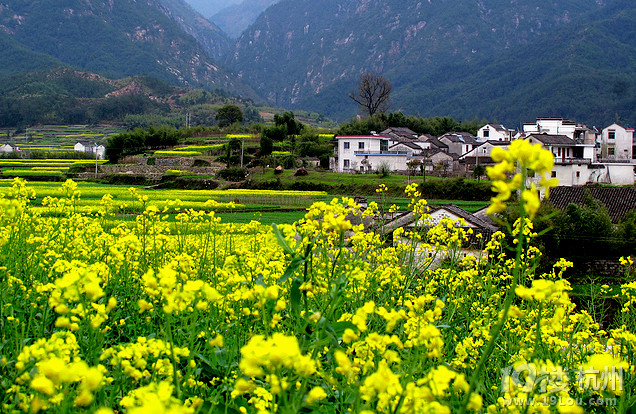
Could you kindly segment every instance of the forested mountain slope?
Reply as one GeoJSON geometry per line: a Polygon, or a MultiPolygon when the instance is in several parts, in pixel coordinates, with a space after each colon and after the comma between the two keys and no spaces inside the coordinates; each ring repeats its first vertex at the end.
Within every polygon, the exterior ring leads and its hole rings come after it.
{"type": "Polygon", "coordinates": [[[356,113],[356,105],[347,98],[347,93],[354,88],[361,71],[380,72],[394,83],[393,108],[420,115],[449,115],[457,117],[483,117],[516,123],[549,113],[602,122],[613,112],[627,115],[632,75],[636,70],[631,58],[636,51],[632,20],[635,15],[633,1],[571,0],[556,1],[438,0],[423,1],[355,0],[283,0],[265,11],[241,37],[225,62],[276,105],[313,109],[340,120],[356,113]],[[617,90],[623,96],[599,113],[598,108],[607,104],[610,94],[600,91],[600,87],[617,90]]]}
{"type": "MultiPolygon", "coordinates": [[[[75,68],[98,73],[115,78],[141,74],[149,75],[178,84],[210,88],[222,88],[247,96],[255,96],[254,92],[242,82],[219,66],[192,36],[184,32],[178,23],[170,17],[171,13],[165,5],[158,0],[121,1],[103,0],[44,0],[36,2],[28,0],[4,0],[0,7],[0,31],[10,36],[13,41],[23,45],[27,49],[41,55],[46,55],[75,68]]],[[[26,70],[39,68],[25,65],[26,70]]],[[[165,1],[169,3],[177,0],[165,1]]]]}

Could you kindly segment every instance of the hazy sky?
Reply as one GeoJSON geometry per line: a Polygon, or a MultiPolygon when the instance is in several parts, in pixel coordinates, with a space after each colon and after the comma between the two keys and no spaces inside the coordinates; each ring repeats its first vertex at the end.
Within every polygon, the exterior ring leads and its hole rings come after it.
{"type": "Polygon", "coordinates": [[[196,10],[205,17],[208,18],[210,17],[220,10],[227,6],[239,3],[243,0],[184,0],[188,3],[196,10]]]}

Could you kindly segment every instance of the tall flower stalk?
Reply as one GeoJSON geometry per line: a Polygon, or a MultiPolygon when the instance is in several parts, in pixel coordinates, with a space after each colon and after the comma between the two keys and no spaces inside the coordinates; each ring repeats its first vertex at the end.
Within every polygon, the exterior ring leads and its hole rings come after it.
{"type": "Polygon", "coordinates": [[[518,191],[520,195],[519,210],[519,218],[514,227],[513,231],[516,235],[515,263],[511,285],[506,294],[499,320],[490,333],[491,339],[487,344],[474,371],[469,384],[469,390],[462,401],[461,413],[466,412],[471,392],[474,391],[481,377],[486,364],[492,353],[509,315],[517,285],[521,280],[526,269],[522,268],[522,257],[524,250],[526,235],[526,219],[533,219],[540,205],[539,191],[533,182],[529,187],[527,181],[529,171],[542,177],[539,186],[544,189],[547,197],[550,188],[556,186],[559,181],[555,178],[546,179],[545,175],[551,172],[554,165],[554,157],[551,151],[542,148],[540,144],[532,144],[525,140],[516,140],[510,146],[509,150],[505,150],[499,147],[493,149],[491,156],[498,164],[487,168],[487,174],[493,182],[492,189],[497,195],[492,198],[487,213],[492,214],[503,212],[506,208],[505,202],[511,198],[513,192],[518,191]]]}

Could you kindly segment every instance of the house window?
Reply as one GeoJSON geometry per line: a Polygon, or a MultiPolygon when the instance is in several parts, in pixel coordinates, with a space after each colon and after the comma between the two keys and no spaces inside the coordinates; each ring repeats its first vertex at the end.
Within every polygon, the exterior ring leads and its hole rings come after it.
{"type": "Polygon", "coordinates": [[[489,129],[484,129],[483,132],[483,136],[484,138],[488,138],[489,136],[489,129]]]}
{"type": "Polygon", "coordinates": [[[350,166],[350,160],[346,159],[343,162],[344,169],[345,168],[349,168],[350,166]]]}
{"type": "Polygon", "coordinates": [[[344,142],[344,149],[349,149],[350,147],[350,143],[348,142],[344,142]]]}
{"type": "Polygon", "coordinates": [[[556,171],[551,171],[551,177],[554,178],[557,176],[556,171]]]}
{"type": "Polygon", "coordinates": [[[608,139],[612,140],[615,139],[615,130],[609,130],[608,133],[608,139]]]}
{"type": "Polygon", "coordinates": [[[380,151],[388,151],[388,140],[381,140],[380,143],[380,151]]]}
{"type": "Polygon", "coordinates": [[[360,142],[358,143],[358,147],[361,151],[362,150],[365,148],[364,142],[360,142]]]}
{"type": "Polygon", "coordinates": [[[576,177],[579,178],[580,178],[580,171],[577,171],[576,173],[576,177]]]}
{"type": "Polygon", "coordinates": [[[615,148],[611,147],[609,148],[608,149],[608,156],[614,156],[615,154],[615,148]]]}

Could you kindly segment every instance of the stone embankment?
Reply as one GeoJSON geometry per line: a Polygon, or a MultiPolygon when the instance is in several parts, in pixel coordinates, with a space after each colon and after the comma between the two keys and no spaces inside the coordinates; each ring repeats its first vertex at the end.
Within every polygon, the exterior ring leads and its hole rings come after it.
{"type": "MultiPolygon", "coordinates": [[[[213,163],[209,166],[201,167],[193,167],[194,159],[185,157],[173,158],[157,158],[154,165],[145,165],[148,160],[140,157],[135,160],[139,163],[131,164],[125,164],[103,165],[98,166],[97,175],[98,178],[108,175],[124,174],[142,176],[150,180],[159,181],[168,170],[181,170],[190,172],[193,175],[215,175],[219,170],[225,168],[224,164],[217,163],[213,163]]],[[[95,178],[95,170],[87,168],[86,172],[78,174],[78,179],[95,178]]]]}

